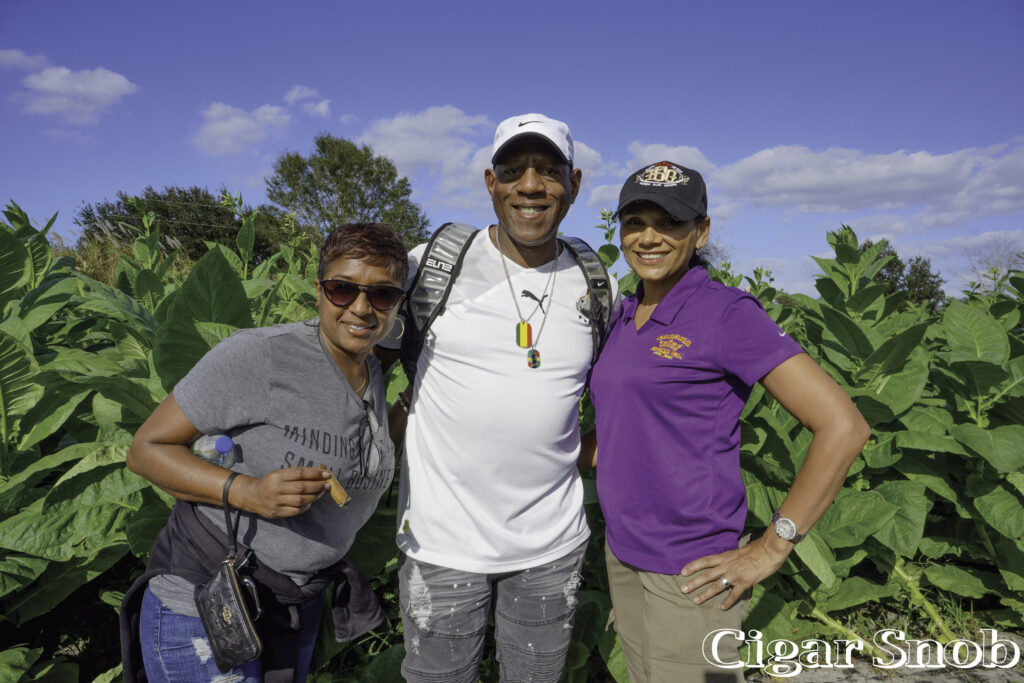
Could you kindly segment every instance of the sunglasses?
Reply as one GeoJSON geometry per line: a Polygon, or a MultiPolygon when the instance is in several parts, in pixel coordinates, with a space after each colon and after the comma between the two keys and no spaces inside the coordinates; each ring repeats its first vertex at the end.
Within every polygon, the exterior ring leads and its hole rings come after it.
{"type": "Polygon", "coordinates": [[[380,429],[380,425],[369,403],[364,400],[363,405],[364,414],[360,422],[359,442],[360,460],[360,474],[365,477],[371,476],[377,472],[384,457],[376,441],[377,434],[380,429]]]}
{"type": "Polygon", "coordinates": [[[327,299],[335,305],[341,307],[350,305],[358,296],[360,292],[364,292],[370,305],[378,311],[388,311],[398,304],[405,293],[403,289],[389,285],[361,285],[349,281],[337,279],[324,279],[318,281],[322,288],[327,299]]]}

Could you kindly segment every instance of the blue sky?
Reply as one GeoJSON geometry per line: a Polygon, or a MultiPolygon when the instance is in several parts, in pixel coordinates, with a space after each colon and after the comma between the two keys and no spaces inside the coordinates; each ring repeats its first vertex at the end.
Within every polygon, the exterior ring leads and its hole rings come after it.
{"type": "Polygon", "coordinates": [[[482,180],[495,124],[509,115],[538,111],[568,122],[576,142],[584,186],[562,229],[596,243],[599,210],[613,205],[626,175],[647,163],[667,158],[698,170],[708,179],[712,237],[727,248],[738,272],[766,265],[789,291],[811,292],[816,266],[808,256],[827,254],[826,232],[846,222],[863,238],[889,238],[902,256],[926,255],[956,294],[975,259],[1024,249],[1024,4],[1017,2],[731,2],[562,3],[217,1],[160,3],[5,0],[0,6],[0,201],[14,200],[40,222],[59,210],[57,232],[71,235],[75,208],[149,186],[226,186],[254,206],[264,201],[264,177],[281,151],[310,152],[315,133],[326,132],[363,142],[393,159],[415,188],[414,197],[436,226],[449,219],[483,225],[494,218],[482,180]]]}

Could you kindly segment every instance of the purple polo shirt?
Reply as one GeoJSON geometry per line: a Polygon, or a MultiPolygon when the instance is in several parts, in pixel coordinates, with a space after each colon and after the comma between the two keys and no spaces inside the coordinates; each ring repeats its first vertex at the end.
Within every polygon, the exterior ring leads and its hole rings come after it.
{"type": "Polygon", "coordinates": [[[590,387],[596,414],[598,446],[598,489],[610,549],[621,561],[646,571],[677,575],[685,564],[700,557],[737,548],[748,510],[739,459],[741,437],[739,417],[753,384],[785,360],[802,352],[802,348],[771,320],[756,297],[711,280],[703,268],[695,267],[688,271],[659,304],[639,332],[634,325],[637,297],[627,297],[592,373],[590,387]]]}

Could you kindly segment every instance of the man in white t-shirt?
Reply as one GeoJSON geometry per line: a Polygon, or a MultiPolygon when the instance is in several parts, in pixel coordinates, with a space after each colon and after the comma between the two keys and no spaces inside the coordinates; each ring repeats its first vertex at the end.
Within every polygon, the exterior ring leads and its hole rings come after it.
{"type": "MultiPolygon", "coordinates": [[[[399,507],[400,597],[406,649],[402,672],[408,681],[476,681],[492,604],[503,680],[558,681],[571,637],[581,565],[589,534],[583,508],[583,489],[576,465],[580,444],[578,402],[586,382],[593,352],[590,323],[577,307],[589,291],[581,268],[556,239],[558,227],[579,192],[582,171],[573,168],[573,144],[567,125],[542,115],[529,114],[504,120],[496,129],[492,162],[484,177],[498,221],[472,240],[443,311],[431,324],[418,360],[407,425],[399,507]]],[[[422,244],[409,255],[414,270],[426,248],[422,244]]]]}

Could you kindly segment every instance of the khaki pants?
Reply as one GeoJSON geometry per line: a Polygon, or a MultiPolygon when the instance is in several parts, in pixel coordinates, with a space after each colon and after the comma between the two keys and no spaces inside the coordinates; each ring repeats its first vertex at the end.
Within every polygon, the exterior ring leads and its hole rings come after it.
{"type": "MultiPolygon", "coordinates": [[[[702,647],[705,636],[715,629],[740,629],[749,603],[749,593],[725,612],[719,607],[727,594],[721,593],[702,605],[695,604],[691,597],[681,592],[681,586],[686,582],[682,576],[646,572],[619,561],[606,545],[605,555],[613,609],[614,626],[621,642],[631,683],[743,683],[743,669],[727,669],[714,666],[705,660],[702,647]]],[[[733,638],[723,638],[717,650],[723,661],[735,661],[739,643],[733,638]]]]}

